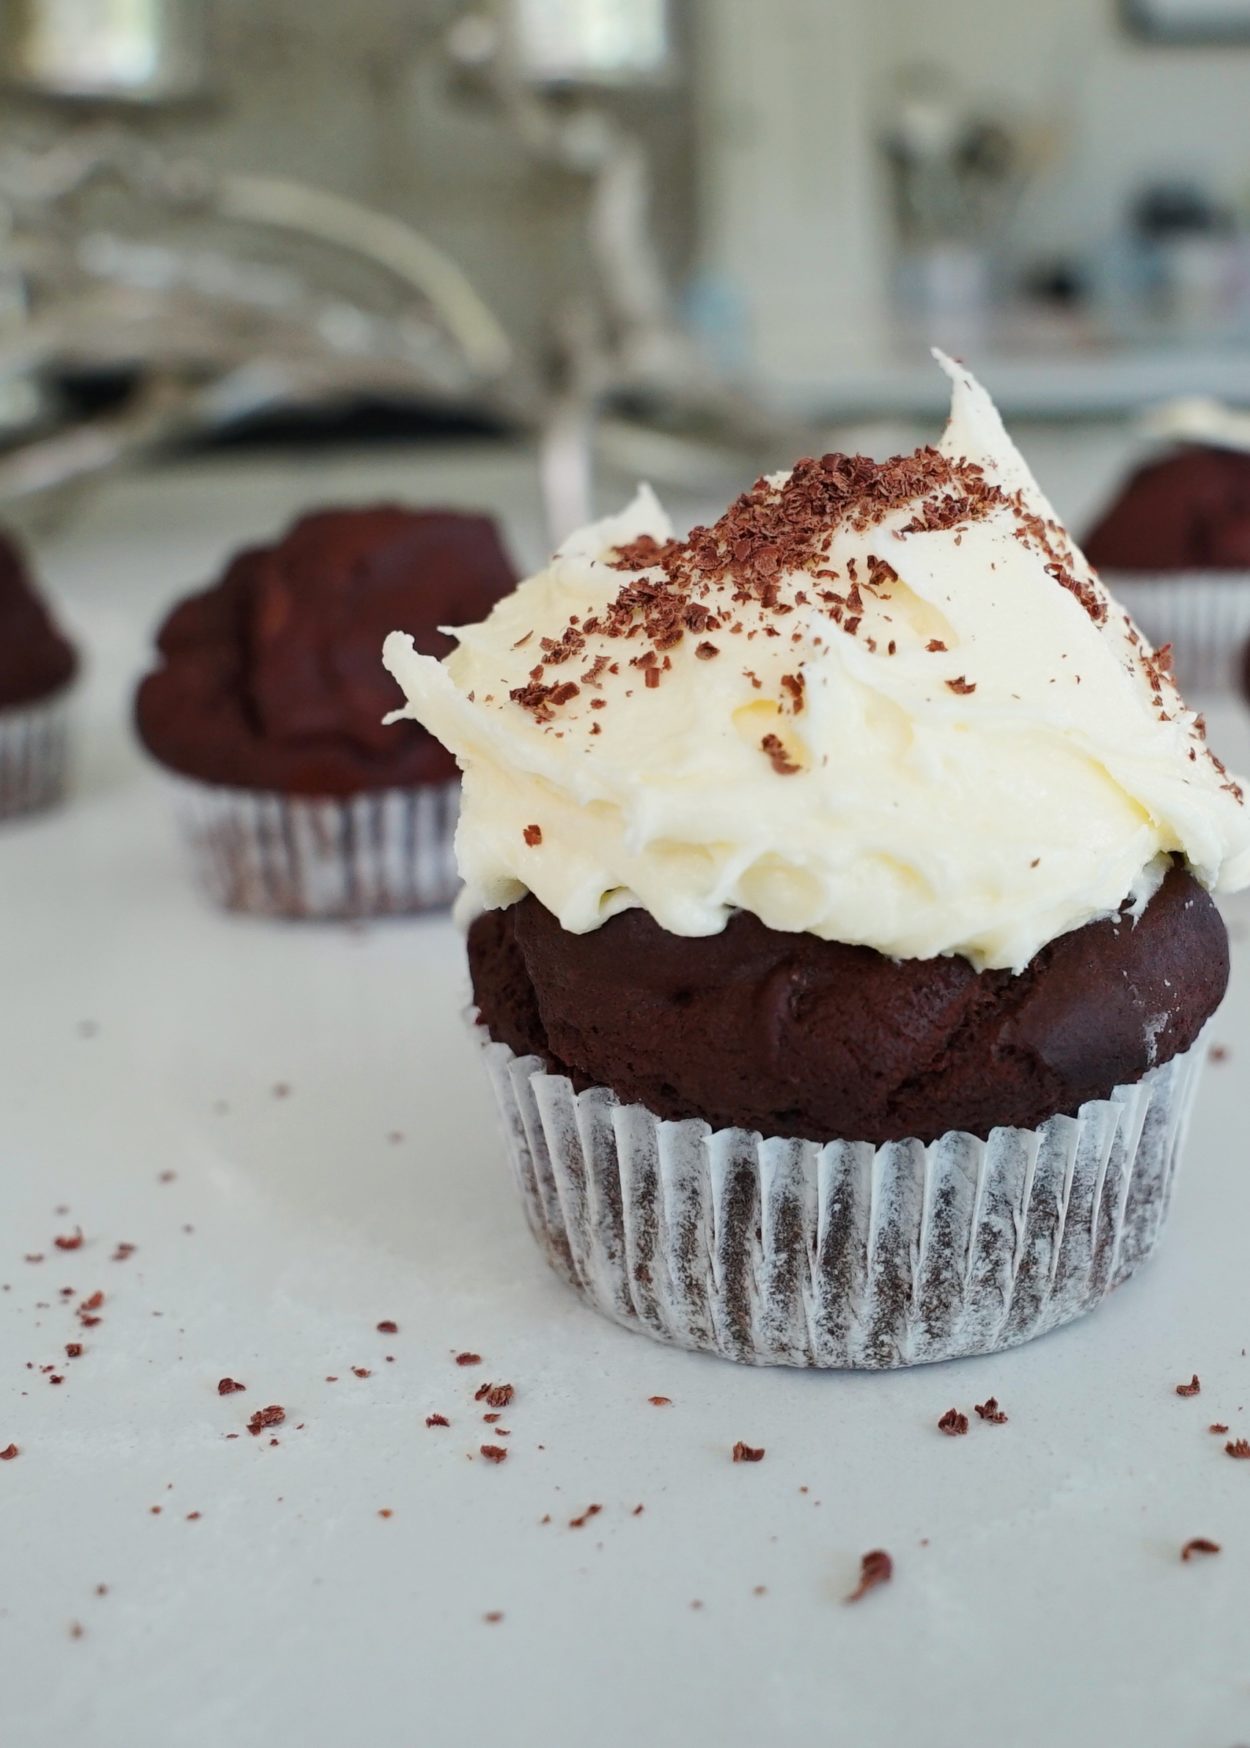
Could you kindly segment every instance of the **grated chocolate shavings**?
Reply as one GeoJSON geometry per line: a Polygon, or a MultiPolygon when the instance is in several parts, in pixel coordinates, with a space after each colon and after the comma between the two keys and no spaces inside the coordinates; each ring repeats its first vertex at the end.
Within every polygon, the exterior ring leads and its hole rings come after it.
{"type": "Polygon", "coordinates": [[[1229,1429],[1228,1425],[1223,1423],[1212,1423],[1208,1429],[1209,1433],[1217,1435],[1223,1435],[1228,1433],[1229,1429]]]}
{"type": "Polygon", "coordinates": [[[1199,1394],[1201,1388],[1199,1376],[1194,1372],[1189,1383],[1183,1383],[1175,1385],[1175,1393],[1181,1397],[1192,1397],[1199,1394]]]}
{"type": "Polygon", "coordinates": [[[386,1319],[379,1322],[376,1326],[378,1332],[388,1334],[394,1334],[398,1333],[398,1325],[394,1320],[386,1319]]]}
{"type": "Polygon", "coordinates": [[[251,1417],[247,1424],[247,1430],[254,1436],[258,1436],[264,1430],[283,1423],[286,1417],[284,1408],[280,1405],[272,1404],[264,1408],[257,1410],[251,1417]]]}
{"type": "Polygon", "coordinates": [[[666,1406],[671,1405],[671,1399],[666,1396],[658,1395],[653,1395],[648,1398],[648,1402],[652,1405],[657,1406],[666,1406]]]}
{"type": "Polygon", "coordinates": [[[481,1444],[480,1449],[480,1454],[489,1461],[496,1464],[504,1462],[507,1458],[508,1452],[505,1447],[491,1444],[481,1444]]]}
{"type": "Polygon", "coordinates": [[[945,1434],[952,1437],[965,1435],[969,1429],[969,1420],[966,1414],[955,1408],[951,1408],[940,1418],[937,1424],[939,1430],[945,1434]]]}
{"type": "Polygon", "coordinates": [[[757,1463],[763,1460],[766,1453],[764,1447],[752,1447],[740,1440],[732,1446],[732,1459],[734,1463],[757,1463]]]}
{"type": "Polygon", "coordinates": [[[463,1367],[475,1365],[482,1363],[482,1355],[466,1351],[458,1353],[455,1357],[455,1364],[463,1367]]]}
{"type": "Polygon", "coordinates": [[[976,691],[976,683],[968,681],[965,676],[960,676],[946,680],[946,687],[958,695],[968,695],[976,691]]]}
{"type": "Polygon", "coordinates": [[[71,1342],[66,1344],[65,1349],[67,1357],[72,1359],[80,1357],[84,1351],[82,1342],[71,1342]]]}
{"type": "Polygon", "coordinates": [[[515,1387],[510,1384],[494,1384],[486,1383],[478,1387],[474,1397],[475,1401],[485,1400],[492,1409],[502,1409],[511,1403],[515,1394],[515,1387]]]}
{"type": "Polygon", "coordinates": [[[523,839],[528,847],[536,847],[542,844],[542,830],[538,824],[528,824],[523,829],[523,839]]]}
{"type": "Polygon", "coordinates": [[[246,1384],[227,1376],[218,1380],[217,1391],[219,1395],[223,1396],[234,1393],[246,1391],[246,1384]]]}
{"type": "Polygon", "coordinates": [[[11,1461],[20,1455],[20,1449],[15,1443],[10,1442],[7,1446],[0,1451],[0,1461],[11,1461]]]}
{"type": "Polygon", "coordinates": [[[780,775],[796,774],[801,767],[792,761],[781,739],[776,734],[770,733],[761,738],[761,749],[768,757],[775,772],[780,775]]]}
{"type": "Polygon", "coordinates": [[[991,1395],[983,1404],[975,1404],[975,1412],[979,1418],[992,1424],[1005,1424],[1009,1418],[999,1407],[997,1399],[991,1395]]]}
{"type": "Polygon", "coordinates": [[[1225,1448],[1228,1455],[1237,1459],[1250,1459],[1250,1441],[1245,1438],[1239,1438],[1226,1444],[1225,1448]]]}
{"type": "Polygon", "coordinates": [[[426,1417],[425,1423],[428,1429],[437,1427],[444,1428],[450,1427],[451,1423],[447,1417],[439,1413],[432,1413],[426,1417]]]}
{"type": "Polygon", "coordinates": [[[603,1506],[598,1503],[592,1503],[579,1515],[571,1519],[568,1526],[572,1529],[580,1529],[591,1519],[601,1513],[603,1506]]]}
{"type": "Polygon", "coordinates": [[[1221,1552],[1221,1546],[1212,1540],[1202,1537],[1190,1539],[1181,1550],[1181,1560],[1187,1562],[1195,1555],[1215,1555],[1221,1552]]]}
{"type": "Polygon", "coordinates": [[[860,1578],[857,1587],[844,1599],[848,1603],[858,1602],[873,1589],[889,1581],[893,1575],[893,1561],[887,1551],[878,1549],[869,1552],[862,1556],[860,1578]]]}
{"type": "Polygon", "coordinates": [[[82,1229],[76,1227],[73,1233],[69,1235],[59,1235],[54,1237],[53,1242],[56,1248],[63,1251],[74,1251],[82,1247],[84,1240],[82,1229]]]}

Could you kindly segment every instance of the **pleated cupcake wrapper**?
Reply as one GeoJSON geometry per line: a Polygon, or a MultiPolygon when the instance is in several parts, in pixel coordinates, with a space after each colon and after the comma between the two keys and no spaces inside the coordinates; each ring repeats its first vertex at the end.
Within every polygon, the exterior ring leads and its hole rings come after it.
{"type": "Polygon", "coordinates": [[[214,902],[230,910],[291,918],[350,919],[409,913],[449,904],[460,886],[452,847],[459,806],[459,783],[378,791],[345,798],[312,798],[212,785],[171,774],[176,810],[199,885],[214,902]]]}
{"type": "Polygon", "coordinates": [[[998,1129],[985,1141],[954,1131],[931,1143],[812,1143],[711,1127],[701,1120],[665,1121],[599,1087],[575,1094],[568,1078],[545,1072],[539,1057],[518,1057],[477,1028],[502,1115],[509,1154],[532,1230],[552,1265],[595,1307],[618,1323],[669,1342],[748,1363],[827,1367],[889,1368],[992,1352],[1024,1342],[1091,1309],[1152,1253],[1162,1229],[1203,1053],[1201,1045],[1070,1117],[1056,1115],[1036,1130],[998,1129]]]}
{"type": "Polygon", "coordinates": [[[68,773],[71,687],[67,687],[50,698],[27,705],[0,709],[0,820],[50,806],[63,797],[68,773]]]}
{"type": "Polygon", "coordinates": [[[1150,573],[1105,571],[1101,578],[1154,646],[1173,644],[1176,675],[1182,691],[1240,689],[1245,647],[1250,637],[1250,572],[1188,572],[1150,573]]]}

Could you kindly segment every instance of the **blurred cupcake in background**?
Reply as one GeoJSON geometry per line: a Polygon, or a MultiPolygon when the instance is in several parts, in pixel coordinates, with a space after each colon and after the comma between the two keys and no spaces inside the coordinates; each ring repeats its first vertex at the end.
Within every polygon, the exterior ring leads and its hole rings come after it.
{"type": "Polygon", "coordinates": [[[62,633],[36,589],[20,549],[10,536],[0,534],[0,820],[55,804],[64,794],[68,762],[69,700],[79,663],[75,649],[62,633]]]}
{"type": "Polygon", "coordinates": [[[460,854],[479,1040],[531,1226],[553,1265],[600,1310],[633,1329],[751,1363],[884,1367],[993,1351],[1027,1340],[1095,1306],[1151,1253],[1162,1231],[1210,1018],[1228,983],[1227,933],[1211,894],[1250,884],[1250,821],[1241,787],[1217,759],[1158,655],[1103,588],[1056,518],[979,384],[947,359],[953,410],[941,444],[884,460],[832,453],[759,480],[713,524],[676,539],[653,496],[576,536],[438,663],[396,634],[385,653],[416,717],[455,750],[465,775],[460,854]]]}
{"type": "Polygon", "coordinates": [[[1250,634],[1250,418],[1205,399],[1186,399],[1157,409],[1144,424],[1156,451],[1128,474],[1084,541],[1089,561],[1157,647],[1172,644],[1179,683],[1190,689],[1228,689],[1236,683],[1238,658],[1250,634]]]}
{"type": "Polygon", "coordinates": [[[141,682],[136,699],[136,726],[147,751],[167,770],[197,878],[212,899],[232,910],[286,917],[353,918],[412,912],[448,903],[458,886],[452,846],[460,790],[453,759],[428,732],[413,722],[397,735],[381,721],[397,699],[377,658],[384,636],[398,624],[411,626],[422,652],[441,656],[453,646],[439,626],[485,616],[517,576],[493,522],[484,516],[387,506],[321,510],[298,521],[276,544],[239,552],[216,585],[176,605],[157,634],[158,667],[141,682]]]}

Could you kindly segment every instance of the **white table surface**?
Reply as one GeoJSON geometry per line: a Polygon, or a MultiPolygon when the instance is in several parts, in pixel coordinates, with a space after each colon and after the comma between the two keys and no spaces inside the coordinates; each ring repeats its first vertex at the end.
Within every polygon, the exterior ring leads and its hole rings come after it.
{"type": "MultiPolygon", "coordinates": [[[[224,468],[111,489],[43,557],[93,660],[83,702],[84,761],[70,808],[0,832],[0,1434],[22,1453],[0,1467],[0,1742],[9,1748],[207,1748],[218,1743],[387,1748],[429,1744],[882,1744],[1227,1748],[1250,1740],[1250,1463],[1230,1461],[1210,1421],[1250,1436],[1250,1186],[1243,1109],[1250,1050],[1250,943],[1236,941],[1233,991],[1215,1029],[1231,1054],[1210,1069],[1164,1253],[1092,1318],[1010,1355],[893,1375],[791,1374],[675,1352],[601,1322],[547,1271],[522,1224],[459,1008],[465,989],[459,942],[445,919],[352,930],[234,920],[206,910],[188,885],[157,782],[128,739],[124,709],[149,626],[170,594],[205,575],[227,544],[275,526],[299,499],[395,491],[501,502],[524,518],[532,480],[513,464],[459,471],[393,459],[360,469],[224,468]],[[483,1380],[514,1383],[506,1464],[474,1455],[491,1434],[472,1395],[483,1380]],[[1011,1419],[952,1440],[935,1430],[938,1416],[996,1394],[1011,1419]],[[895,1558],[894,1582],[847,1608],[861,1553],[882,1546],[895,1558]],[[249,1413],[272,1402],[286,1407],[277,1447],[244,1431],[249,1413]],[[1222,1554],[1182,1565],[1179,1548],[1196,1535],[1219,1540],[1222,1554]],[[101,1289],[100,1324],[83,1330],[73,1306],[101,1289]],[[735,1439],[767,1447],[760,1465],[732,1464],[735,1439]],[[1173,1386],[1198,1371],[1203,1393],[1183,1401],[1173,1386]],[[223,1374],[245,1381],[246,1394],[218,1396],[223,1374]],[[593,1501],[603,1510],[580,1530],[568,1522],[593,1501]],[[80,1224],[82,1249],[52,1246],[80,1224]]],[[[1215,712],[1216,743],[1250,765],[1250,718],[1231,704],[1215,712]]],[[[1228,908],[1236,935],[1250,934],[1250,906],[1228,908]]]]}

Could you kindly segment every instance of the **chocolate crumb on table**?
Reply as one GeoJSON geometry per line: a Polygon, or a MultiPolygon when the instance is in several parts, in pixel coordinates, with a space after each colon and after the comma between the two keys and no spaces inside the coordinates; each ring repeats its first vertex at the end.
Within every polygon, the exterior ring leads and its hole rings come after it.
{"type": "Polygon", "coordinates": [[[77,1226],[71,1235],[59,1235],[54,1237],[53,1242],[56,1248],[63,1251],[74,1251],[82,1247],[85,1239],[81,1228],[77,1226]]]}
{"type": "Polygon", "coordinates": [[[583,1512],[569,1521],[569,1529],[580,1529],[590,1520],[602,1512],[603,1506],[599,1503],[592,1503],[587,1506],[583,1512]]]}
{"type": "Polygon", "coordinates": [[[847,1603],[859,1602],[871,1590],[889,1581],[893,1575],[893,1561],[887,1551],[878,1549],[862,1555],[860,1579],[856,1589],[844,1598],[847,1603]]]}
{"type": "Polygon", "coordinates": [[[740,1440],[732,1446],[732,1459],[734,1463],[757,1463],[763,1460],[766,1453],[764,1447],[752,1447],[740,1440]]]}
{"type": "Polygon", "coordinates": [[[1208,1430],[1210,1434],[1221,1435],[1227,1434],[1229,1430],[1229,1426],[1224,1423],[1210,1423],[1208,1430]]]}
{"type": "Polygon", "coordinates": [[[666,1406],[671,1405],[671,1399],[666,1396],[658,1395],[653,1395],[648,1398],[648,1402],[652,1405],[657,1406],[666,1406]]]}
{"type": "Polygon", "coordinates": [[[285,1409],[280,1405],[272,1404],[264,1408],[257,1410],[251,1417],[247,1424],[247,1430],[254,1436],[258,1436],[264,1429],[281,1424],[285,1421],[285,1409]]]}
{"type": "Polygon", "coordinates": [[[450,1427],[451,1424],[448,1418],[439,1413],[432,1413],[426,1417],[425,1425],[429,1428],[439,1427],[444,1428],[450,1427]]]}
{"type": "Polygon", "coordinates": [[[1238,1438],[1227,1443],[1225,1447],[1226,1453],[1235,1459],[1250,1459],[1250,1441],[1245,1438],[1238,1438]]]}
{"type": "Polygon", "coordinates": [[[508,1383],[497,1384],[485,1383],[475,1392],[474,1401],[485,1400],[492,1409],[502,1409],[511,1403],[515,1394],[514,1386],[508,1383]]]}
{"type": "Polygon", "coordinates": [[[523,839],[528,847],[539,847],[542,843],[542,831],[540,826],[536,824],[528,824],[523,829],[523,839]]]}
{"type": "Polygon", "coordinates": [[[0,1450],[0,1461],[11,1461],[20,1455],[20,1448],[14,1443],[10,1442],[6,1447],[0,1450]]]}
{"type": "Polygon", "coordinates": [[[1227,1046],[1220,1044],[1213,1044],[1210,1048],[1208,1054],[1209,1060],[1213,1063],[1221,1063],[1228,1059],[1230,1052],[1227,1046]]]}
{"type": "Polygon", "coordinates": [[[984,1403],[975,1405],[975,1412],[980,1419],[992,1424],[1007,1424],[1008,1417],[1006,1413],[1000,1409],[997,1399],[991,1395],[984,1403]]]}
{"type": "Polygon", "coordinates": [[[500,1622],[505,1618],[502,1610],[493,1610],[486,1612],[483,1616],[484,1622],[491,1624],[496,1624],[500,1622]]]}
{"type": "Polygon", "coordinates": [[[951,1408],[940,1418],[937,1424],[938,1429],[945,1434],[952,1437],[961,1436],[967,1433],[969,1429],[969,1420],[966,1414],[955,1408],[951,1408]]]}
{"type": "Polygon", "coordinates": [[[398,1333],[398,1325],[394,1320],[387,1319],[379,1322],[376,1326],[377,1332],[388,1334],[394,1334],[398,1333]]]}
{"type": "Polygon", "coordinates": [[[482,1355],[467,1350],[456,1354],[455,1359],[456,1364],[463,1367],[482,1364],[482,1355]]]}
{"type": "Polygon", "coordinates": [[[372,1374],[369,1368],[358,1366],[352,1366],[352,1371],[355,1376],[362,1379],[370,1377],[372,1374]]]}
{"type": "Polygon", "coordinates": [[[217,1391],[219,1395],[223,1396],[233,1393],[246,1391],[246,1384],[227,1376],[218,1380],[217,1391]]]}
{"type": "Polygon", "coordinates": [[[1198,1395],[1201,1389],[1199,1376],[1194,1372],[1189,1383],[1180,1383],[1175,1386],[1175,1393],[1181,1397],[1190,1397],[1198,1395]]]}
{"type": "Polygon", "coordinates": [[[1187,1563],[1195,1554],[1214,1555],[1222,1552],[1219,1544],[1207,1538],[1193,1538],[1184,1545],[1181,1551],[1181,1559],[1187,1563]]]}
{"type": "Polygon", "coordinates": [[[496,1464],[503,1463],[507,1459],[508,1453],[506,1447],[490,1444],[481,1444],[480,1449],[480,1454],[489,1461],[496,1464]]]}

